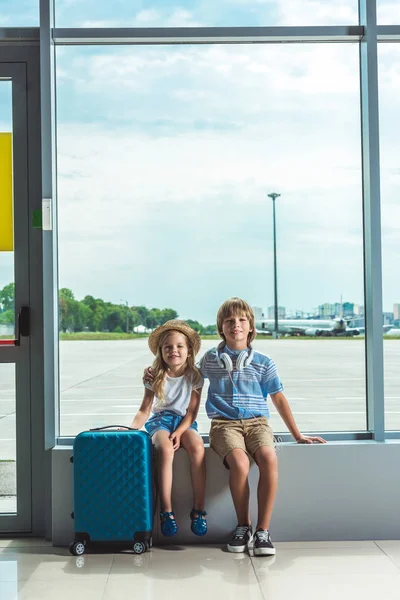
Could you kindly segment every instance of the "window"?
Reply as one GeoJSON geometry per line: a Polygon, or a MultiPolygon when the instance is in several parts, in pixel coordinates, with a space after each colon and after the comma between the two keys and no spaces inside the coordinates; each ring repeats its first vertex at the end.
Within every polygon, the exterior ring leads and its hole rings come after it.
{"type": "Polygon", "coordinates": [[[386,318],[388,331],[384,341],[385,397],[385,421],[387,430],[400,430],[400,412],[398,408],[400,397],[400,377],[398,368],[399,360],[400,317],[399,313],[400,305],[400,293],[397,274],[400,257],[400,244],[399,240],[400,228],[400,202],[399,198],[400,176],[397,157],[399,149],[399,141],[400,128],[398,120],[398,106],[400,99],[400,45],[390,44],[379,44],[380,121],[381,151],[382,232],[383,266],[383,308],[386,318]]]}
{"type": "MultiPolygon", "coordinates": [[[[299,426],[305,431],[352,431],[366,428],[364,345],[362,334],[351,338],[323,336],[323,320],[343,329],[363,308],[363,271],[358,44],[321,44],[317,45],[248,45],[57,48],[59,253],[61,348],[61,435],[73,435],[84,428],[117,422],[128,425],[142,398],[142,368],[152,362],[146,339],[122,339],[125,331],[152,329],[163,317],[162,310],[199,322],[212,333],[219,304],[232,295],[242,296],[258,309],[258,329],[273,300],[272,191],[281,194],[276,201],[280,315],[301,319],[308,339],[291,338],[276,340],[260,336],[254,346],[275,359],[299,426]]],[[[210,430],[203,403],[198,423],[202,432],[210,430]]],[[[218,343],[217,338],[203,340],[202,352],[218,343]]],[[[282,430],[282,422],[273,416],[274,430],[282,430]]]]}
{"type": "Polygon", "coordinates": [[[0,27],[26,27],[39,26],[39,0],[1,0],[0,5],[0,27]]]}
{"type": "Polygon", "coordinates": [[[12,168],[12,86],[11,81],[0,79],[0,209],[0,340],[14,339],[15,331],[14,272],[13,210],[12,168]]]}
{"type": "Polygon", "coordinates": [[[244,26],[347,25],[356,25],[358,21],[358,7],[357,0],[332,0],[328,3],[321,0],[268,0],[264,2],[257,0],[204,0],[200,2],[194,0],[172,3],[156,0],[152,3],[141,1],[117,0],[111,4],[105,1],[87,0],[83,3],[72,3],[68,0],[56,0],[56,27],[145,27],[244,26]]]}
{"type": "Polygon", "coordinates": [[[394,0],[377,0],[377,20],[379,24],[386,25],[393,24],[400,25],[400,6],[398,2],[394,0]]]}

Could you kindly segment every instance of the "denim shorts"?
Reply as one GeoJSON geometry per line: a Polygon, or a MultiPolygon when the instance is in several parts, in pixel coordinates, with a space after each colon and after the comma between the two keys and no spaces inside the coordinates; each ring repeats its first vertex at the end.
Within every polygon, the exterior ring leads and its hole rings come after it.
{"type": "MultiPolygon", "coordinates": [[[[165,430],[172,434],[176,430],[182,421],[184,417],[176,414],[175,412],[165,410],[159,413],[153,414],[150,418],[145,425],[146,430],[151,436],[157,431],[161,430],[165,430]]],[[[198,431],[197,421],[196,421],[187,429],[198,431]]]]}

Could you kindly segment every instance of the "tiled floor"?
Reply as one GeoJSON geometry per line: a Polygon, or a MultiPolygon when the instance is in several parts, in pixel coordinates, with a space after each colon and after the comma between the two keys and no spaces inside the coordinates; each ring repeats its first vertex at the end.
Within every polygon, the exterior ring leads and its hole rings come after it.
{"type": "Polygon", "coordinates": [[[400,600],[400,541],[284,543],[276,544],[278,554],[272,558],[227,553],[219,546],[171,546],[167,548],[154,548],[144,555],[122,554],[89,554],[79,558],[71,556],[67,549],[54,547],[42,540],[0,540],[0,600],[118,600],[126,598],[142,600],[235,600],[342,600],[371,599],[400,600]]]}

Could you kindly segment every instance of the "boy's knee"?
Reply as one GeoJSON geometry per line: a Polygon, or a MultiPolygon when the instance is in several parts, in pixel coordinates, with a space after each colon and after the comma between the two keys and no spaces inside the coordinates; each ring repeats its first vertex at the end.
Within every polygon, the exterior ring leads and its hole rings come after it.
{"type": "Polygon", "coordinates": [[[248,475],[250,468],[250,463],[249,459],[247,455],[243,450],[239,449],[233,449],[225,458],[225,460],[228,465],[231,472],[239,473],[243,475],[248,475]]]}
{"type": "Polygon", "coordinates": [[[270,469],[276,467],[277,463],[277,459],[275,450],[273,448],[262,446],[254,453],[254,458],[259,468],[265,468],[270,469]]]}

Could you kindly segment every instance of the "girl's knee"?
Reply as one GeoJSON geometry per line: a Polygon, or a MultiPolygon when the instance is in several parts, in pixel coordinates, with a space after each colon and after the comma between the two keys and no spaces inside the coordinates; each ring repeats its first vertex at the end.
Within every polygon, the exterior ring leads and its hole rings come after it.
{"type": "Polygon", "coordinates": [[[198,462],[203,460],[205,458],[205,454],[204,443],[199,443],[201,444],[197,444],[189,449],[188,452],[190,460],[198,462]]]}
{"type": "Polygon", "coordinates": [[[164,458],[173,458],[174,454],[174,451],[172,442],[167,438],[168,439],[158,441],[158,442],[159,443],[155,444],[156,451],[158,455],[164,458]]]}

